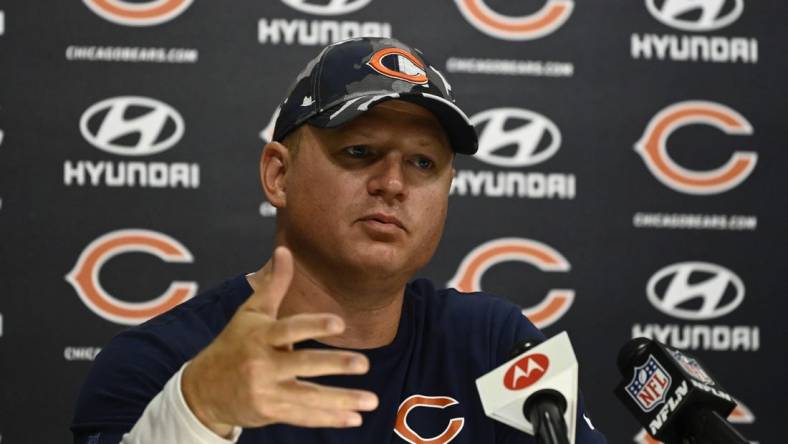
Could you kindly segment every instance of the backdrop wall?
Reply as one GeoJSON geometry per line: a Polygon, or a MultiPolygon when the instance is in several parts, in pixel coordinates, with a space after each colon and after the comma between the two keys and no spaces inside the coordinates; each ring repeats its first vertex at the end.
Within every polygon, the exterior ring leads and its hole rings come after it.
{"type": "Polygon", "coordinates": [[[96,353],[115,333],[231,276],[256,269],[270,253],[276,215],[259,190],[257,167],[260,151],[270,131],[273,110],[302,66],[326,43],[363,34],[393,36],[423,50],[444,73],[481,136],[478,155],[458,158],[447,227],[436,257],[421,274],[468,291],[481,288],[514,300],[549,335],[568,330],[581,363],[581,385],[595,422],[614,443],[651,442],[611,393],[619,378],[615,363],[618,348],[633,336],[650,335],[698,356],[741,403],[730,419],[747,437],[762,442],[780,442],[786,357],[786,185],[788,90],[785,83],[788,6],[784,2],[743,0],[540,1],[288,0],[216,2],[201,0],[74,0],[42,3],[4,0],[0,5],[0,439],[3,443],[66,442],[76,393],[96,353]]]}

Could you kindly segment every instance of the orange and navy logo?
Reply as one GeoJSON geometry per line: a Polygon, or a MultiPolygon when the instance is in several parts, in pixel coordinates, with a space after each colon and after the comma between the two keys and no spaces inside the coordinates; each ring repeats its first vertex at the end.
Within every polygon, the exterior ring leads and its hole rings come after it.
{"type": "Polygon", "coordinates": [[[482,0],[454,0],[466,20],[479,30],[493,37],[506,40],[519,41],[541,38],[555,31],[565,23],[573,11],[574,5],[574,0],[548,0],[543,7],[534,13],[516,17],[504,15],[493,10],[482,0]]]}
{"type": "Polygon", "coordinates": [[[642,136],[635,146],[635,150],[643,159],[651,173],[665,185],[677,191],[689,194],[701,195],[718,194],[734,188],[744,181],[752,172],[757,162],[757,153],[749,151],[736,151],[725,164],[715,169],[701,170],[691,170],[676,163],[668,153],[667,141],[671,134],[683,127],[690,125],[710,125],[730,135],[749,135],[753,133],[753,129],[749,122],[740,114],[727,106],[718,103],[705,101],[685,101],[668,106],[652,118],[642,136]]]}
{"type": "Polygon", "coordinates": [[[83,0],[86,5],[95,13],[107,20],[117,24],[128,26],[150,26],[160,24],[173,19],[189,7],[193,0],[151,0],[131,2],[124,0],[83,0]]]}
{"type": "Polygon", "coordinates": [[[391,47],[379,50],[375,52],[366,64],[379,73],[388,77],[406,81],[410,83],[423,85],[428,83],[425,64],[414,55],[400,48],[391,47]]]}
{"type": "MultiPolygon", "coordinates": [[[[523,262],[534,266],[543,271],[550,272],[569,272],[572,266],[558,251],[547,245],[533,240],[521,238],[502,238],[489,241],[473,249],[463,260],[456,274],[447,285],[463,292],[472,292],[481,291],[481,279],[485,272],[492,267],[502,262],[515,261],[523,262]]],[[[573,303],[575,294],[573,290],[567,289],[552,289],[541,302],[534,306],[523,309],[523,314],[527,317],[539,328],[543,328],[552,324],[562,317],[569,309],[573,303]]]]}
{"type": "Polygon", "coordinates": [[[464,417],[456,417],[451,419],[445,429],[440,434],[433,437],[423,437],[409,426],[407,421],[408,415],[418,407],[433,408],[438,408],[443,409],[460,403],[453,398],[446,396],[428,396],[415,394],[409,397],[400,404],[397,412],[394,430],[396,434],[409,443],[414,444],[443,444],[448,443],[454,439],[461,431],[464,425],[464,417]]]}
{"type": "Polygon", "coordinates": [[[136,325],[174,307],[180,303],[193,297],[197,291],[197,284],[193,282],[173,281],[164,293],[146,302],[128,302],[119,300],[108,293],[101,285],[99,278],[102,266],[115,256],[130,252],[151,254],[166,262],[175,263],[193,263],[193,256],[181,243],[171,237],[155,231],[136,229],[124,229],[108,233],[92,241],[82,252],[75,266],[66,276],[66,281],[73,286],[81,300],[96,314],[110,321],[126,325],[136,325]]]}

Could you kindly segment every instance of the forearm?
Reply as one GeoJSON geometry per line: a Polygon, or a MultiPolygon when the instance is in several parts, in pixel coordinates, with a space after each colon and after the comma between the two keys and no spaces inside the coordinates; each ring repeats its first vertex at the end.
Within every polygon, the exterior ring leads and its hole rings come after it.
{"type": "Polygon", "coordinates": [[[186,364],[168,381],[161,392],[154,397],[145,409],[142,415],[131,430],[123,436],[121,444],[168,443],[230,444],[237,442],[241,432],[241,427],[235,427],[230,435],[229,439],[222,438],[203,425],[189,408],[183,396],[181,389],[181,380],[186,364]]]}

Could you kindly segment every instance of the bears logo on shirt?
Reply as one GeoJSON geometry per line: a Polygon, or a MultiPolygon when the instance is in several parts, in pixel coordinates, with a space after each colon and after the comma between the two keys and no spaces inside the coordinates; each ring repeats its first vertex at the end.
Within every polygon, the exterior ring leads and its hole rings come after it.
{"type": "Polygon", "coordinates": [[[436,408],[443,409],[460,403],[456,399],[446,396],[428,396],[415,394],[410,396],[401,403],[397,412],[394,430],[396,434],[409,443],[414,444],[444,444],[453,440],[461,431],[464,425],[464,418],[460,417],[456,417],[451,419],[443,432],[436,436],[427,438],[421,436],[408,425],[407,420],[408,415],[417,407],[436,408]]]}

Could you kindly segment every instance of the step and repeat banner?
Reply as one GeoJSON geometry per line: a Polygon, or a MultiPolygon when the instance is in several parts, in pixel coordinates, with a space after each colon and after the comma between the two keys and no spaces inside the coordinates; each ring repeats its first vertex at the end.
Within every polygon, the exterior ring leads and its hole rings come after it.
{"type": "Polygon", "coordinates": [[[620,1],[531,0],[233,0],[78,0],[38,2],[0,1],[0,433],[3,443],[66,442],[76,394],[95,356],[114,334],[151,317],[234,275],[254,270],[269,258],[276,210],[263,199],[257,172],[260,151],[271,132],[274,109],[303,65],[330,42],[362,35],[392,36],[421,49],[443,73],[481,136],[478,155],[457,158],[447,227],[436,257],[420,274],[465,291],[484,290],[508,297],[549,336],[568,330],[580,361],[580,383],[595,424],[615,443],[654,443],[611,393],[620,379],[615,360],[620,347],[634,336],[649,336],[698,356],[739,403],[729,418],[747,438],[763,443],[781,442],[786,357],[788,182],[788,87],[785,82],[788,8],[784,2],[747,0],[642,0],[620,1]]]}

